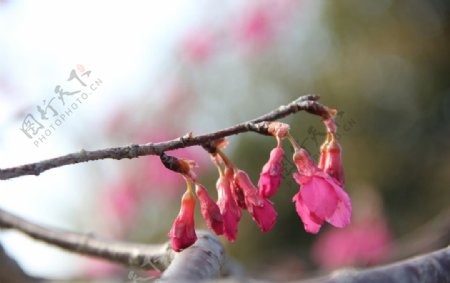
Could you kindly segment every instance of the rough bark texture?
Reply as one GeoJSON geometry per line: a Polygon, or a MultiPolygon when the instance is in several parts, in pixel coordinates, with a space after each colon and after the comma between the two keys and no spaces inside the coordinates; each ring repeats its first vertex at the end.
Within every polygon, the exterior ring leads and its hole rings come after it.
{"type": "Polygon", "coordinates": [[[224,262],[224,248],[217,238],[210,233],[204,232],[198,232],[198,241],[192,246],[180,253],[176,253],[173,259],[161,278],[162,281],[167,281],[171,282],[176,281],[189,281],[196,282],[203,279],[219,278],[221,274],[221,269],[224,262]]]}
{"type": "Polygon", "coordinates": [[[359,271],[350,269],[337,271],[327,277],[312,280],[302,281],[304,283],[391,283],[450,283],[450,247],[428,254],[409,259],[388,265],[359,271]]]}

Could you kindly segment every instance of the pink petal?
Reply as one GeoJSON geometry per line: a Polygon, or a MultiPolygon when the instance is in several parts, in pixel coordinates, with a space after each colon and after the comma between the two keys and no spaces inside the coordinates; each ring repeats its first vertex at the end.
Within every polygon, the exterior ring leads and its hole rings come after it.
{"type": "Polygon", "coordinates": [[[200,202],[201,209],[201,213],[208,227],[218,235],[223,235],[223,218],[220,212],[220,210],[216,203],[210,197],[208,192],[205,187],[199,184],[196,184],[196,193],[200,202]]]}
{"type": "Polygon", "coordinates": [[[293,197],[293,202],[295,202],[296,208],[296,210],[301,219],[304,224],[304,227],[307,232],[315,234],[319,232],[320,229],[323,222],[323,221],[316,217],[311,216],[310,212],[303,202],[300,192],[293,197]]]}
{"type": "Polygon", "coordinates": [[[331,216],[326,219],[329,223],[336,227],[341,228],[351,223],[351,218],[352,208],[349,196],[343,189],[342,187],[338,185],[335,181],[330,178],[329,182],[333,187],[338,198],[338,203],[335,212],[331,216]]]}
{"type": "Polygon", "coordinates": [[[272,204],[269,200],[265,199],[264,200],[264,205],[260,207],[256,206],[252,207],[249,210],[250,214],[251,214],[253,219],[258,225],[263,232],[267,232],[272,229],[276,221],[277,214],[272,204]]]}
{"type": "Polygon", "coordinates": [[[338,196],[333,187],[327,180],[321,177],[317,176],[312,176],[310,182],[303,184],[301,188],[300,193],[304,203],[312,213],[323,219],[332,216],[336,209],[339,201],[338,196]]]}
{"type": "Polygon", "coordinates": [[[241,212],[239,208],[232,195],[229,181],[225,176],[221,176],[217,182],[216,186],[218,193],[218,205],[223,218],[223,222],[224,234],[227,239],[232,242],[236,240],[238,228],[238,224],[240,220],[241,216],[241,212]]]}
{"type": "Polygon", "coordinates": [[[261,195],[266,198],[269,198],[275,194],[279,187],[281,182],[282,176],[283,166],[282,161],[284,157],[284,150],[280,147],[276,147],[271,151],[269,160],[264,166],[262,170],[258,184],[260,196],[261,195]]]}

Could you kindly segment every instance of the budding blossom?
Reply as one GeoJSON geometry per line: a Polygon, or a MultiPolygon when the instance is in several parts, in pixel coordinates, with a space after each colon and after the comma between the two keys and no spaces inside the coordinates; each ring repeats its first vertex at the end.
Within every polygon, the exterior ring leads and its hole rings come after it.
{"type": "Polygon", "coordinates": [[[269,160],[263,167],[258,183],[259,191],[260,195],[265,198],[269,198],[274,195],[277,191],[281,183],[283,169],[283,165],[282,163],[285,153],[281,145],[281,139],[286,136],[289,129],[289,125],[283,123],[273,122],[269,126],[269,132],[277,138],[277,147],[271,151],[269,160]]]}
{"type": "Polygon", "coordinates": [[[344,185],[344,174],[342,162],[341,151],[342,151],[341,147],[337,141],[336,136],[336,125],[334,119],[328,119],[323,121],[327,128],[327,138],[325,142],[321,147],[321,155],[319,163],[319,168],[323,169],[323,171],[335,179],[339,184],[344,185]]]}
{"type": "Polygon", "coordinates": [[[190,190],[187,190],[184,194],[182,198],[180,211],[174,222],[172,227],[168,235],[172,239],[171,243],[173,250],[178,252],[190,246],[196,242],[197,238],[194,225],[194,220],[195,198],[190,190]]]}
{"type": "Polygon", "coordinates": [[[261,195],[265,198],[269,198],[273,196],[277,191],[281,183],[283,169],[282,162],[285,152],[281,146],[277,146],[276,148],[272,149],[269,160],[264,166],[260,174],[260,178],[258,182],[259,191],[261,195]]]}

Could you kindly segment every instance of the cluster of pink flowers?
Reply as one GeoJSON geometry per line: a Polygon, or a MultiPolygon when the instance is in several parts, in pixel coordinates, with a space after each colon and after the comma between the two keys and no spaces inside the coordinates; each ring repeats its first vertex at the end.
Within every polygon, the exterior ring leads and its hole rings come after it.
{"type": "Polygon", "coordinates": [[[321,155],[317,166],[306,150],[300,147],[289,132],[289,126],[283,123],[275,122],[268,123],[267,132],[277,138],[277,146],[271,151],[269,160],[263,167],[257,188],[253,183],[247,173],[235,166],[222,150],[228,143],[224,140],[219,140],[206,147],[218,169],[220,175],[216,185],[218,196],[217,203],[212,200],[206,188],[198,183],[192,170],[194,164],[190,161],[178,159],[163,154],[161,159],[168,168],[183,174],[187,183],[187,190],[183,196],[179,214],[175,220],[169,234],[172,239],[172,248],[176,251],[180,251],[195,243],[197,237],[195,233],[194,222],[195,194],[200,202],[201,213],[208,227],[218,235],[223,235],[230,241],[235,241],[242,210],[246,210],[262,231],[267,232],[272,229],[276,221],[277,214],[270,199],[279,189],[283,175],[283,161],[285,153],[281,145],[283,139],[287,138],[294,148],[293,160],[298,170],[293,177],[300,186],[300,190],[293,198],[298,213],[304,224],[305,230],[310,233],[317,233],[325,221],[336,227],[344,227],[350,223],[351,211],[350,199],[343,189],[344,181],[341,154],[341,148],[336,139],[336,124],[333,117],[323,120],[327,130],[327,137],[321,148],[321,155]],[[195,193],[192,187],[191,183],[195,184],[195,193]]]}

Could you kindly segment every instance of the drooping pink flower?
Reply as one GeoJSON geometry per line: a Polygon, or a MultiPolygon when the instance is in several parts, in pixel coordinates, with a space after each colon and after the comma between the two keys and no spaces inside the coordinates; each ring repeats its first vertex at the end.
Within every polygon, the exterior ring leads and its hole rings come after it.
{"type": "Polygon", "coordinates": [[[234,173],[233,169],[229,168],[226,168],[225,173],[226,178],[231,181],[230,182],[230,189],[233,197],[238,206],[243,209],[247,209],[247,206],[245,200],[245,196],[242,190],[239,186],[237,186],[233,178],[234,178],[234,173]]]}
{"type": "Polygon", "coordinates": [[[351,204],[348,196],[339,183],[316,166],[305,149],[301,148],[295,151],[294,156],[294,161],[298,169],[298,173],[294,173],[294,178],[301,187],[300,191],[294,196],[293,201],[295,202],[297,211],[304,224],[306,232],[317,233],[320,229],[324,221],[326,221],[336,227],[344,227],[350,223],[351,213],[351,204]]]}
{"type": "Polygon", "coordinates": [[[197,238],[195,230],[194,220],[195,198],[189,190],[184,193],[182,198],[180,211],[173,224],[168,236],[172,238],[171,243],[173,250],[178,252],[190,246],[196,242],[197,238]]]}
{"type": "Polygon", "coordinates": [[[232,242],[236,240],[237,233],[238,229],[238,224],[240,220],[241,216],[241,212],[238,206],[233,197],[230,186],[232,181],[226,178],[226,176],[221,176],[218,180],[216,185],[218,194],[218,205],[223,218],[223,222],[224,234],[227,239],[232,242]]]}
{"type": "Polygon", "coordinates": [[[208,192],[205,187],[200,184],[196,183],[196,193],[199,200],[200,201],[201,213],[208,227],[218,235],[222,235],[224,232],[224,221],[219,208],[217,204],[212,200],[208,192]]]}
{"type": "Polygon", "coordinates": [[[277,214],[271,202],[259,195],[258,190],[253,184],[250,179],[248,175],[244,171],[237,169],[234,173],[234,182],[236,186],[240,188],[243,194],[247,210],[263,232],[267,232],[275,225],[276,219],[277,214]]]}
{"type": "Polygon", "coordinates": [[[274,195],[277,191],[281,183],[283,167],[282,161],[284,157],[284,149],[280,146],[278,146],[271,151],[269,160],[264,166],[260,174],[260,178],[258,182],[259,191],[260,195],[265,198],[269,198],[274,195]]]}

